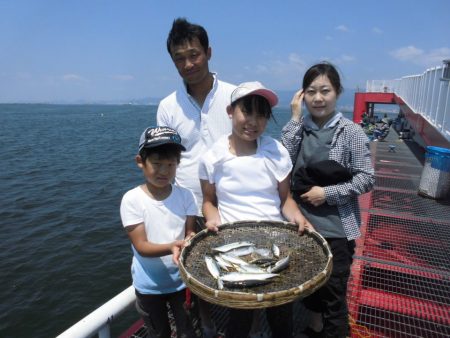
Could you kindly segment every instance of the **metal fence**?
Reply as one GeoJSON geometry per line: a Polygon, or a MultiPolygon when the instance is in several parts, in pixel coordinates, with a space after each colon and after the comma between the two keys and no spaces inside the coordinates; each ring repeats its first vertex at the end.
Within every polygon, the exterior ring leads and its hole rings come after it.
{"type": "Polygon", "coordinates": [[[375,80],[367,81],[366,92],[393,92],[398,96],[415,112],[421,115],[439,131],[450,142],[450,60],[445,60],[444,65],[428,69],[422,74],[402,77],[401,79],[389,80],[375,80]]]}

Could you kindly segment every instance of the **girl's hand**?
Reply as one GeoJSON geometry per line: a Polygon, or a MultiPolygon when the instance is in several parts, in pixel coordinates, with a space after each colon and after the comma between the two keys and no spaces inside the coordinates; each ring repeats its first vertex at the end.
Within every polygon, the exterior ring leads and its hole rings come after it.
{"type": "Polygon", "coordinates": [[[291,107],[291,119],[297,121],[295,122],[300,122],[300,120],[302,116],[302,104],[304,96],[304,92],[303,89],[301,89],[295,93],[293,97],[290,105],[291,107]]]}
{"type": "Polygon", "coordinates": [[[209,232],[210,231],[216,232],[220,229],[217,227],[221,224],[220,221],[214,220],[208,220],[210,221],[206,221],[205,225],[209,232]]]}
{"type": "Polygon", "coordinates": [[[303,234],[304,230],[307,229],[311,231],[315,231],[315,230],[311,223],[302,215],[298,215],[294,217],[293,223],[296,223],[298,226],[298,232],[301,234],[303,234]]]}
{"type": "Polygon", "coordinates": [[[322,205],[326,200],[325,196],[325,192],[323,188],[318,186],[313,186],[309,191],[301,195],[300,196],[303,201],[307,203],[309,203],[316,207],[322,205]]]}

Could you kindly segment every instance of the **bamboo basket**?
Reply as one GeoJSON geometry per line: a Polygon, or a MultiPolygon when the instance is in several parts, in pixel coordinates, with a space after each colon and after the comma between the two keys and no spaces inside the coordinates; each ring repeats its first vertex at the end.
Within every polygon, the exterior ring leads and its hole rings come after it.
{"type": "Polygon", "coordinates": [[[191,239],[189,244],[181,251],[179,267],[181,276],[186,285],[196,295],[208,302],[222,306],[243,309],[255,309],[276,306],[291,302],[296,299],[306,297],[325,284],[329,277],[332,269],[332,255],[328,243],[321,235],[313,231],[305,231],[303,235],[298,235],[298,226],[292,223],[278,221],[240,221],[221,225],[217,233],[202,230],[191,239]],[[280,275],[267,284],[243,288],[225,287],[219,291],[216,280],[209,273],[204,258],[206,254],[213,254],[212,248],[238,241],[250,241],[258,247],[270,248],[273,242],[280,247],[281,253],[280,258],[290,255],[290,263],[287,269],[283,270],[280,275]]]}

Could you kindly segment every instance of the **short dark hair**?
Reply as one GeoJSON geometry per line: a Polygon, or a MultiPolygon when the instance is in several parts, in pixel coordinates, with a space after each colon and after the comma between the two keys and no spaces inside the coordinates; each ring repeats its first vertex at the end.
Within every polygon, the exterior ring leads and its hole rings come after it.
{"type": "Polygon", "coordinates": [[[176,158],[178,163],[180,162],[181,156],[181,152],[182,150],[179,145],[175,144],[164,144],[159,146],[150,148],[144,148],[139,151],[139,155],[140,155],[144,164],[145,165],[147,158],[153,154],[157,154],[160,159],[169,159],[176,158]]]}
{"type": "Polygon", "coordinates": [[[250,112],[251,111],[256,111],[258,115],[269,119],[273,116],[272,109],[267,99],[259,95],[249,95],[241,98],[237,100],[231,104],[232,108],[235,108],[236,105],[242,105],[245,110],[250,112]]]}
{"type": "Polygon", "coordinates": [[[319,76],[323,75],[327,76],[338,96],[343,92],[343,88],[341,82],[339,74],[335,66],[328,62],[324,61],[314,65],[307,70],[303,78],[303,89],[305,89],[319,76]]]}
{"type": "Polygon", "coordinates": [[[185,18],[178,18],[174,20],[174,21],[171,29],[168,36],[167,41],[167,50],[171,56],[171,46],[175,46],[180,45],[187,41],[191,41],[197,37],[206,54],[209,47],[209,43],[208,36],[206,30],[202,26],[188,22],[185,18]]]}

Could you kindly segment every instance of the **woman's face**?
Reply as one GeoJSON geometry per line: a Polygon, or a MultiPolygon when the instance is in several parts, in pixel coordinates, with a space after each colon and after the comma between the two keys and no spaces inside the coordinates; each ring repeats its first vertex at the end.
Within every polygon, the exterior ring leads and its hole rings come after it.
{"type": "Polygon", "coordinates": [[[306,88],[304,88],[304,98],[307,108],[311,115],[314,122],[321,127],[333,114],[335,110],[337,98],[338,96],[336,91],[332,85],[329,79],[326,75],[320,75],[313,80],[313,82],[306,88]]]}

